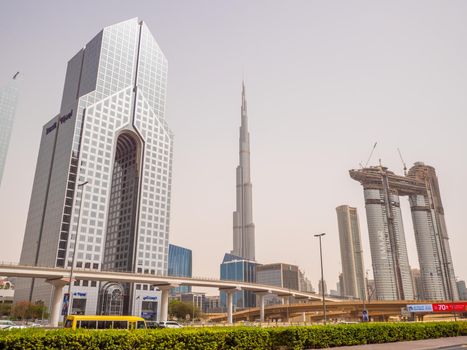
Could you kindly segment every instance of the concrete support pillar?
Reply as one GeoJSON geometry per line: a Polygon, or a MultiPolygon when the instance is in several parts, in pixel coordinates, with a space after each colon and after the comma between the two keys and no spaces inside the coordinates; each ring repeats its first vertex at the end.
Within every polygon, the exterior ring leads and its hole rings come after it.
{"type": "Polygon", "coordinates": [[[259,294],[259,299],[260,317],[260,322],[265,322],[265,317],[264,300],[264,294],[259,294]]]}
{"type": "Polygon", "coordinates": [[[161,291],[161,313],[159,319],[161,321],[167,321],[168,317],[168,313],[169,295],[169,291],[170,287],[159,287],[161,291]]]}
{"type": "Polygon", "coordinates": [[[235,292],[229,291],[226,292],[227,298],[227,321],[229,324],[233,324],[233,293],[235,292]]]}
{"type": "Polygon", "coordinates": [[[302,322],[306,323],[307,319],[306,321],[306,313],[304,312],[302,312],[302,322]]]}
{"type": "Polygon", "coordinates": [[[286,312],[285,316],[286,318],[286,322],[289,322],[289,305],[290,301],[289,296],[283,296],[282,298],[282,302],[286,307],[286,312]]]}
{"type": "Polygon", "coordinates": [[[58,327],[58,322],[59,322],[62,300],[63,292],[63,288],[68,282],[61,279],[56,279],[54,280],[47,280],[46,282],[51,284],[54,286],[51,306],[50,317],[50,325],[53,327],[58,327]]]}

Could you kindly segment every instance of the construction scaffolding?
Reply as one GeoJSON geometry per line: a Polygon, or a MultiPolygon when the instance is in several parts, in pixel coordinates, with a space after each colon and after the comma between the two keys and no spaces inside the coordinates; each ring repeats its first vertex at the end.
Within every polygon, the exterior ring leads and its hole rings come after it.
{"type": "Polygon", "coordinates": [[[457,300],[458,296],[448,238],[438,181],[433,167],[418,162],[411,168],[406,176],[400,176],[395,174],[386,167],[380,165],[349,171],[351,178],[361,183],[364,189],[373,265],[375,275],[380,277],[375,279],[377,299],[405,300],[413,296],[413,286],[407,280],[410,275],[405,239],[400,211],[399,196],[408,196],[410,203],[421,273],[422,282],[425,290],[430,291],[426,298],[434,300],[457,300]],[[394,283],[395,289],[391,291],[388,285],[388,279],[394,283]],[[384,237],[381,238],[381,227],[384,231],[384,237]],[[375,237],[379,237],[378,243],[375,237]],[[382,244],[382,239],[386,244],[382,244]]]}

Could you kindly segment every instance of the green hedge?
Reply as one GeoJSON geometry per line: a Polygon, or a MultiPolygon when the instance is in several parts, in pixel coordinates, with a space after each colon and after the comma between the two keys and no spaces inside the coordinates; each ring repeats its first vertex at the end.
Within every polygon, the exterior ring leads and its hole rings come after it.
{"type": "Polygon", "coordinates": [[[377,323],[299,327],[258,328],[252,327],[198,328],[166,329],[128,331],[122,330],[80,330],[75,332],[70,330],[50,330],[32,329],[4,331],[0,331],[0,349],[107,349],[111,350],[132,349],[193,349],[213,350],[222,349],[295,349],[309,349],[362,344],[379,343],[467,335],[467,322],[442,322],[440,323],[377,323]]]}

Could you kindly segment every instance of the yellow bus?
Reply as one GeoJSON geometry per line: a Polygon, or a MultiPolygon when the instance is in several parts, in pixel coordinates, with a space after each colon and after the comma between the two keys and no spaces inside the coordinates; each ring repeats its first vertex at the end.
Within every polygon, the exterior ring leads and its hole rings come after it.
{"type": "Polygon", "coordinates": [[[65,328],[72,328],[73,330],[80,329],[146,329],[146,324],[144,319],[140,317],[132,316],[123,316],[101,315],[71,315],[66,318],[64,325],[65,328]]]}

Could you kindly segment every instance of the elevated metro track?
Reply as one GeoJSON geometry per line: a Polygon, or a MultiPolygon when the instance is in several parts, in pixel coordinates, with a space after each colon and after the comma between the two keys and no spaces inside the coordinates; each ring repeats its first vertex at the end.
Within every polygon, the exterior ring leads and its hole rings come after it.
{"type": "MultiPolygon", "coordinates": [[[[73,278],[79,280],[102,281],[108,281],[124,283],[136,283],[149,284],[158,287],[161,291],[161,320],[166,320],[168,311],[168,292],[170,288],[181,286],[210,287],[219,289],[226,292],[228,296],[227,301],[227,319],[229,323],[233,323],[233,303],[232,293],[241,290],[246,290],[251,291],[257,294],[261,300],[266,294],[275,294],[282,297],[288,296],[292,296],[298,299],[315,300],[321,300],[321,296],[315,293],[303,292],[277,287],[237,281],[228,281],[215,279],[162,276],[147,274],[143,274],[120,272],[102,271],[86,269],[75,269],[73,273],[73,278]]],[[[20,265],[16,264],[0,263],[0,276],[31,278],[37,278],[44,279],[55,287],[52,299],[51,316],[51,325],[55,327],[58,323],[63,287],[68,284],[69,280],[70,270],[61,268],[57,268],[20,265]]],[[[331,298],[327,298],[328,302],[340,303],[339,299],[331,298]]],[[[260,312],[265,310],[260,308],[260,312]]]]}
{"type": "MultiPolygon", "coordinates": [[[[361,301],[350,301],[344,300],[338,303],[332,302],[326,303],[326,309],[329,317],[349,317],[353,319],[360,319],[363,308],[367,309],[370,317],[380,317],[385,319],[390,316],[397,316],[401,314],[401,310],[408,304],[421,304],[444,303],[450,304],[452,301],[409,301],[405,300],[397,301],[373,301],[364,303],[361,301]]],[[[319,320],[323,318],[323,303],[314,301],[305,303],[272,305],[265,307],[265,319],[284,319],[301,315],[306,312],[312,319],[319,320]]],[[[260,319],[260,308],[249,308],[233,313],[233,321],[260,319]]],[[[213,321],[220,322],[227,320],[225,314],[217,314],[209,318],[213,321]]],[[[428,312],[417,314],[420,315],[430,314],[428,312]]]]}
{"type": "MultiPolygon", "coordinates": [[[[258,293],[271,293],[280,296],[293,296],[297,298],[301,298],[313,300],[321,300],[321,296],[315,293],[303,292],[278,287],[238,281],[229,281],[207,278],[196,278],[165,276],[119,272],[101,271],[86,269],[79,269],[75,268],[73,274],[74,279],[81,280],[108,281],[124,283],[137,283],[150,284],[158,287],[169,286],[185,286],[208,287],[224,290],[234,289],[237,290],[247,290],[258,293]]],[[[36,278],[41,278],[47,280],[56,280],[60,279],[67,280],[70,273],[69,269],[58,268],[42,267],[0,263],[0,276],[36,278]]],[[[327,301],[334,302],[340,302],[341,300],[334,298],[326,298],[327,301]]]]}

